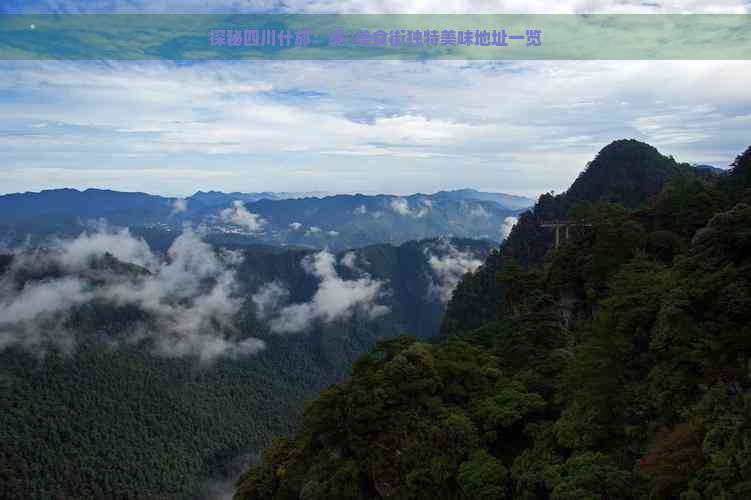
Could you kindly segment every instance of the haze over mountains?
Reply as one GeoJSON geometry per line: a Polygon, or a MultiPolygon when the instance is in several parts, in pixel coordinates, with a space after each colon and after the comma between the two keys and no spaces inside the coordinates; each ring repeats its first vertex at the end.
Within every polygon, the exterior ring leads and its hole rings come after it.
{"type": "Polygon", "coordinates": [[[94,222],[104,218],[111,225],[129,227],[153,242],[177,237],[183,225],[189,223],[206,235],[210,241],[238,244],[266,243],[338,250],[380,243],[400,244],[412,240],[440,237],[477,238],[500,242],[504,236],[504,221],[532,204],[532,199],[498,193],[486,193],[473,190],[445,191],[429,195],[417,194],[409,196],[377,195],[340,195],[320,197],[298,197],[292,193],[237,193],[199,192],[185,199],[93,189],[83,191],[62,189],[0,196],[0,241],[9,246],[23,242],[30,236],[34,242],[51,235],[75,236],[94,222]]]}

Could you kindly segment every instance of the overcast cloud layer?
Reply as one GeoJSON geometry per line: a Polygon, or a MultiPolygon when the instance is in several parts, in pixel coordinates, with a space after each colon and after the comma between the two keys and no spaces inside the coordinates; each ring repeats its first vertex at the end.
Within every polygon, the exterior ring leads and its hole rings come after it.
{"type": "MultiPolygon", "coordinates": [[[[0,163],[4,179],[2,193],[58,187],[104,187],[185,196],[197,190],[379,192],[402,194],[468,187],[530,195],[565,189],[596,152],[615,138],[635,138],[649,142],[678,160],[725,166],[749,144],[751,61],[561,61],[557,62],[365,61],[218,62],[36,62],[0,62],[0,163]]],[[[241,2],[212,2],[211,12],[429,12],[433,13],[498,12],[749,12],[748,3],[737,1],[703,2],[659,2],[586,1],[550,2],[408,2],[241,2]]],[[[12,12],[153,12],[206,12],[205,1],[101,1],[93,2],[35,1],[12,12]]]]}

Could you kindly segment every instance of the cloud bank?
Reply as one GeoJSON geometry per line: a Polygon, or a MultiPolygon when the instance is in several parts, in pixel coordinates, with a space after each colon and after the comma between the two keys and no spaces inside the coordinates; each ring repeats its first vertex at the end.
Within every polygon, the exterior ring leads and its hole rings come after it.
{"type": "Polygon", "coordinates": [[[518,222],[518,218],[510,216],[505,218],[503,224],[501,228],[501,241],[505,240],[509,236],[514,225],[518,222]]]}
{"type": "Polygon", "coordinates": [[[7,132],[0,140],[4,158],[3,192],[25,191],[64,186],[83,188],[104,186],[125,191],[147,191],[172,196],[208,189],[233,192],[240,186],[261,186],[268,191],[322,191],[405,194],[467,187],[529,195],[566,189],[589,160],[608,142],[622,137],[643,140],[683,161],[725,166],[747,146],[751,112],[747,90],[751,82],[751,61],[257,61],[241,64],[212,61],[184,64],[166,61],[101,62],[67,61],[0,61],[0,92],[15,97],[0,102],[0,128],[7,132]],[[44,106],[29,107],[27,102],[44,102],[44,106]],[[295,147],[290,149],[289,137],[295,137],[295,147]],[[87,143],[85,152],[77,145],[87,143]]]}
{"type": "Polygon", "coordinates": [[[477,204],[472,206],[469,210],[470,215],[474,217],[483,218],[489,218],[491,214],[481,205],[477,204]]]}
{"type": "MultiPolygon", "coordinates": [[[[356,313],[363,314],[369,318],[374,319],[388,313],[390,308],[377,303],[385,291],[385,283],[366,274],[357,279],[347,280],[340,277],[336,270],[336,256],[325,250],[304,258],[301,264],[305,271],[319,280],[319,286],[309,302],[283,305],[289,294],[288,290],[278,282],[272,282],[263,286],[252,296],[259,318],[268,320],[271,331],[278,333],[295,333],[305,331],[316,323],[330,323],[342,319],[347,319],[356,313]]],[[[344,256],[339,264],[352,269],[354,266],[354,257],[344,256]]]]}
{"type": "Polygon", "coordinates": [[[429,292],[445,304],[449,302],[454,291],[465,274],[476,270],[484,263],[469,251],[460,251],[447,240],[430,248],[426,248],[425,252],[428,259],[428,263],[434,275],[429,292]]]}
{"type": "MultiPolygon", "coordinates": [[[[159,265],[159,260],[152,252],[148,245],[143,239],[132,237],[127,228],[116,229],[110,228],[103,222],[98,222],[92,225],[93,232],[85,232],[72,240],[55,240],[52,245],[54,256],[66,271],[76,272],[85,269],[92,257],[108,253],[121,261],[131,263],[155,272],[159,265]]],[[[25,264],[30,265],[34,263],[27,260],[25,264]]],[[[28,255],[21,255],[20,258],[26,258],[28,255]]],[[[32,257],[39,257],[38,253],[32,257]]]]}
{"type": "Polygon", "coordinates": [[[233,322],[242,305],[235,273],[230,263],[238,264],[238,255],[219,256],[192,229],[186,228],[170,247],[165,259],[155,255],[142,239],[133,237],[127,229],[117,230],[101,227],[94,234],[85,233],[72,240],[58,240],[51,249],[24,252],[15,256],[11,268],[0,279],[0,350],[16,346],[42,355],[51,345],[68,352],[75,350],[76,334],[65,327],[75,307],[95,302],[119,306],[135,306],[146,315],[132,327],[124,339],[110,338],[111,344],[147,342],[155,354],[167,357],[195,356],[202,362],[211,362],[220,357],[235,357],[252,354],[264,348],[264,342],[254,338],[240,338],[233,322]],[[37,279],[24,279],[30,273],[36,275],[37,279]]]}
{"type": "Polygon", "coordinates": [[[276,280],[265,284],[250,298],[256,307],[256,313],[259,319],[266,320],[284,304],[289,296],[289,290],[280,282],[276,280]]]}
{"type": "Polygon", "coordinates": [[[349,269],[353,271],[360,271],[356,264],[357,254],[353,251],[348,251],[340,260],[340,264],[349,269]]]}
{"type": "Polygon", "coordinates": [[[427,199],[421,199],[416,207],[411,208],[408,201],[403,198],[396,198],[390,202],[390,208],[396,213],[402,216],[406,216],[418,218],[422,218],[428,214],[432,208],[432,201],[427,199]]]}
{"type": "Polygon", "coordinates": [[[182,198],[176,198],[172,204],[172,210],[171,215],[173,216],[177,214],[187,212],[187,200],[182,198]]]}
{"type": "Polygon", "coordinates": [[[222,222],[240,227],[251,233],[255,233],[260,232],[267,222],[258,214],[252,213],[247,210],[243,202],[239,200],[235,200],[232,207],[223,210],[219,213],[219,217],[222,222]]]}

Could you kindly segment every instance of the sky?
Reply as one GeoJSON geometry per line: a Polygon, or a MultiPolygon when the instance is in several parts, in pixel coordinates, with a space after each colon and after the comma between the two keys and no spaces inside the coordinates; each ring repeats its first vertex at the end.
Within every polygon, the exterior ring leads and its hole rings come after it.
{"type": "MultiPolygon", "coordinates": [[[[563,191],[601,148],[620,137],[643,140],[681,161],[725,167],[751,143],[751,61],[251,61],[247,62],[95,61],[80,62],[0,61],[0,193],[67,187],[98,187],[184,197],[198,190],[246,191],[316,191],[408,194],[466,187],[533,196],[552,190],[563,191]]],[[[507,1],[324,1],[88,0],[0,0],[0,13],[650,13],[751,13],[751,4],[743,1],[507,1]]]]}

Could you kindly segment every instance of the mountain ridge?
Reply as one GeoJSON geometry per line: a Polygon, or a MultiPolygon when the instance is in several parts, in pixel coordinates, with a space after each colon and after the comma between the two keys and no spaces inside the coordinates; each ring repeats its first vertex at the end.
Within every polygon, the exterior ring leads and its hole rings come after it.
{"type": "Polygon", "coordinates": [[[0,239],[8,247],[23,244],[28,237],[35,244],[56,236],[76,236],[93,224],[104,222],[110,225],[128,227],[153,241],[174,238],[186,223],[212,234],[214,241],[236,244],[269,244],[341,249],[381,243],[396,243],[440,236],[482,238],[500,241],[503,236],[500,230],[505,218],[515,216],[525,204],[525,200],[501,194],[469,191],[431,195],[338,195],[321,197],[283,198],[278,195],[208,192],[200,192],[186,199],[94,189],[82,190],[65,189],[0,196],[0,239]]]}
{"type": "Polygon", "coordinates": [[[307,408],[294,439],[281,438],[265,451],[261,463],[248,468],[238,483],[235,500],[260,500],[348,498],[452,499],[529,499],[744,498],[751,494],[748,407],[751,396],[751,330],[751,237],[751,146],[735,160],[732,171],[708,182],[702,175],[687,175],[668,158],[651,156],[641,168],[658,159],[656,176],[614,192],[604,182],[575,189],[572,201],[543,194],[534,211],[522,215],[527,227],[516,226],[499,252],[493,252],[479,270],[465,277],[454,293],[442,327],[442,338],[427,343],[405,336],[383,342],[356,362],[352,376],[327,390],[307,408]],[[557,247],[535,230],[542,215],[560,218],[571,215],[581,225],[557,247]]]}

